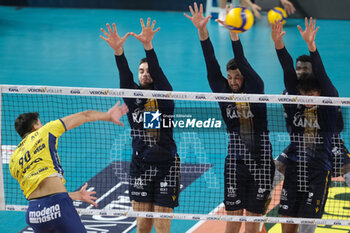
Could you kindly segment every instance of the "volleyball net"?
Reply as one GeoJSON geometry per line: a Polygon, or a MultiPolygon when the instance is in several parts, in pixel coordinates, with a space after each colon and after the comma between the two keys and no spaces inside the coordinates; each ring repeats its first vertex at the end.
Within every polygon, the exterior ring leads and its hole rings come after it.
{"type": "MultiPolygon", "coordinates": [[[[78,191],[87,181],[89,190],[97,191],[97,207],[78,201],[73,202],[81,215],[163,218],[197,220],[250,221],[254,222],[319,224],[336,225],[350,225],[350,189],[343,179],[348,154],[345,148],[350,146],[349,121],[350,98],[308,97],[304,96],[225,94],[154,91],[122,89],[111,89],[40,86],[15,86],[1,85],[1,117],[0,121],[1,133],[0,139],[2,168],[0,183],[0,207],[4,210],[25,211],[28,203],[23,194],[18,183],[10,174],[8,165],[11,155],[21,140],[14,128],[14,122],[19,114],[27,112],[39,112],[42,124],[82,111],[89,110],[107,111],[118,101],[123,102],[123,98],[133,99],[135,103],[153,99],[174,101],[175,105],[173,116],[167,116],[153,109],[141,108],[130,114],[136,122],[143,122],[144,129],[132,130],[125,115],[122,119],[125,127],[121,127],[108,122],[97,122],[87,123],[63,134],[58,141],[58,152],[69,192],[78,191]],[[323,106],[338,106],[343,119],[340,135],[333,137],[333,174],[322,219],[280,218],[278,212],[281,196],[286,195],[282,190],[283,179],[275,180],[275,185],[271,182],[275,172],[271,160],[271,156],[275,159],[280,155],[285,155],[292,138],[286,125],[283,105],[298,106],[308,104],[323,106]],[[129,172],[133,151],[132,138],[138,138],[150,147],[157,145],[157,130],[166,128],[172,129],[179,159],[177,164],[168,165],[169,175],[153,188],[157,195],[177,187],[180,191],[178,198],[179,206],[174,208],[174,213],[162,213],[142,211],[133,211],[130,200],[129,186],[133,186],[133,194],[141,198],[151,194],[141,190],[144,185],[152,181],[159,171],[150,167],[137,178],[131,178],[129,172]],[[240,178],[232,175],[239,165],[238,159],[247,166],[247,171],[254,180],[258,180],[259,186],[253,195],[265,195],[271,188],[270,200],[266,206],[266,215],[259,217],[235,216],[227,215],[223,203],[225,194],[234,198],[240,178]],[[240,134],[229,132],[222,114],[233,121],[249,121],[253,113],[248,110],[253,105],[268,109],[266,119],[269,129],[262,135],[240,134]],[[219,102],[227,105],[223,113],[219,106],[219,102]],[[260,157],[251,152],[258,148],[260,157]],[[227,157],[228,152],[240,156],[227,157]],[[136,193],[135,188],[141,189],[136,193]],[[174,181],[180,179],[179,184],[174,181]]],[[[310,132],[309,137],[298,138],[301,153],[297,154],[296,188],[301,192],[311,195],[308,188],[308,150],[317,151],[314,147],[326,143],[310,132]]],[[[306,115],[294,120],[296,124],[306,124],[317,128],[315,119],[306,115]]],[[[237,200],[231,205],[238,205],[241,200],[237,200]]]]}

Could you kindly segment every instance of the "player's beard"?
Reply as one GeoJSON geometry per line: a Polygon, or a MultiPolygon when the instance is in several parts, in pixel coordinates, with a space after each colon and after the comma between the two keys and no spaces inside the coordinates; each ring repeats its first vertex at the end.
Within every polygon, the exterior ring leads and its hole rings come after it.
{"type": "Polygon", "coordinates": [[[150,83],[141,84],[140,87],[141,89],[152,90],[154,89],[154,85],[153,82],[148,82],[150,83]]]}

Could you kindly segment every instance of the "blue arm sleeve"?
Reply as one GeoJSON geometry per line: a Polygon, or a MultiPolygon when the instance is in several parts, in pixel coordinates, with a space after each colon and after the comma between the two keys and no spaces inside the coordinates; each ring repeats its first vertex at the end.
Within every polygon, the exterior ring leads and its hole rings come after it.
{"type": "Polygon", "coordinates": [[[298,94],[297,87],[296,89],[297,83],[297,77],[295,69],[293,65],[293,60],[289,53],[288,52],[285,47],[284,48],[277,50],[276,50],[278,57],[278,58],[283,69],[284,77],[284,81],[285,87],[289,95],[294,95],[298,94]]]}
{"type": "Polygon", "coordinates": [[[131,89],[137,88],[137,84],[133,82],[133,75],[128,65],[128,63],[125,57],[124,52],[123,54],[119,56],[115,56],[116,63],[119,71],[120,81],[120,88],[131,89]]]}
{"type": "Polygon", "coordinates": [[[318,51],[317,49],[315,52],[310,52],[311,59],[313,72],[318,80],[320,85],[321,85],[322,91],[322,95],[327,96],[332,96],[337,97],[339,96],[338,92],[332,83],[325,70],[322,60],[318,51]]]}
{"type": "Polygon", "coordinates": [[[155,52],[154,49],[150,49],[152,50],[145,50],[146,54],[148,65],[149,72],[152,79],[153,79],[154,85],[155,90],[160,90],[171,91],[173,90],[171,85],[163,72],[160,66],[155,52]]]}
{"type": "Polygon", "coordinates": [[[251,66],[247,60],[244,55],[243,48],[240,40],[236,41],[232,41],[232,46],[235,58],[238,68],[244,77],[244,92],[247,93],[264,93],[264,85],[263,81],[260,77],[251,66]]]}
{"type": "Polygon", "coordinates": [[[207,71],[207,76],[210,87],[213,92],[226,92],[229,88],[227,80],[224,78],[221,72],[220,67],[217,60],[215,56],[214,49],[211,42],[209,38],[207,40],[201,41],[201,45],[205,60],[207,71]]]}

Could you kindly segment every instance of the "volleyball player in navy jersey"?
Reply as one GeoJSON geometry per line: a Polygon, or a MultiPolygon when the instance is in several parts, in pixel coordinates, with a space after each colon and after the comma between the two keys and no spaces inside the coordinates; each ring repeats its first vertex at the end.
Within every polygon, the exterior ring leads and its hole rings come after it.
{"type": "MultiPolygon", "coordinates": [[[[344,141],[340,139],[340,134],[344,127],[344,122],[342,112],[339,106],[337,111],[336,138],[332,141],[333,147],[332,151],[334,155],[333,167],[333,171],[332,176],[337,177],[343,175],[348,186],[350,186],[350,173],[350,155],[345,145],[344,141]]],[[[311,74],[314,66],[316,70],[324,70],[322,62],[320,59],[313,59],[313,61],[309,55],[300,55],[296,60],[296,65],[295,70],[298,80],[302,77],[303,74],[311,74]]],[[[280,156],[278,156],[275,162],[277,168],[281,174],[279,174],[283,179],[283,174],[285,169],[285,165],[288,161],[288,153],[289,147],[287,147],[280,156]]],[[[287,89],[282,92],[283,95],[288,95],[287,89]]],[[[288,62],[288,60],[282,58],[281,62],[288,62]]],[[[290,132],[290,128],[287,128],[288,132],[290,132]]],[[[286,68],[286,65],[282,66],[286,68]]],[[[271,30],[276,30],[275,28],[271,30]]]]}
{"type": "MultiPolygon", "coordinates": [[[[339,106],[337,110],[336,136],[332,141],[333,165],[332,177],[344,176],[345,181],[348,186],[350,186],[350,154],[348,150],[345,145],[344,141],[340,138],[340,134],[343,130],[344,126],[344,122],[342,112],[339,106]]],[[[317,67],[314,69],[320,70],[324,70],[323,65],[321,60],[315,59],[312,60],[309,55],[300,55],[296,60],[296,65],[295,70],[298,80],[302,77],[303,74],[312,74],[312,67],[317,67]],[[319,68],[320,65],[323,68],[319,68]]],[[[275,179],[279,182],[283,180],[284,173],[285,167],[288,162],[288,152],[290,147],[287,147],[277,158],[275,161],[276,168],[280,174],[275,174],[275,179]],[[281,178],[276,179],[279,175],[281,178]]],[[[282,92],[283,95],[288,95],[287,89],[282,92]]],[[[282,58],[281,62],[288,62],[288,60],[282,58]]],[[[290,132],[290,128],[287,128],[288,132],[290,132]]],[[[285,65],[282,67],[286,67],[285,65]]]]}
{"type": "MultiPolygon", "coordinates": [[[[252,103],[219,102],[220,109],[228,131],[229,137],[228,153],[225,162],[225,198],[224,202],[228,215],[242,215],[245,208],[247,216],[261,216],[264,212],[264,207],[272,187],[272,182],[274,170],[274,165],[272,157],[272,151],[267,127],[266,104],[252,103]]],[[[220,93],[239,93],[264,94],[264,85],[263,81],[250,65],[244,55],[242,46],[237,33],[230,31],[231,40],[235,59],[230,60],[227,64],[227,79],[222,75],[219,64],[216,59],[206,26],[211,16],[204,17],[202,3],[198,9],[197,3],[194,3],[194,9],[190,6],[190,11],[192,16],[185,14],[192,22],[198,30],[202,48],[206,64],[209,84],[213,92],[220,93]]],[[[241,226],[241,222],[227,222],[226,228],[226,232],[239,232],[241,226]]],[[[246,232],[254,233],[259,231],[259,223],[246,223],[246,232]]]]}
{"type": "MultiPolygon", "coordinates": [[[[318,53],[312,57],[308,55],[302,55],[297,58],[295,70],[290,67],[293,66],[290,55],[286,49],[282,49],[278,54],[285,76],[296,76],[298,81],[299,80],[309,74],[315,73],[322,77],[328,77],[322,62],[321,58],[318,53]]],[[[332,176],[336,177],[342,175],[343,175],[347,184],[350,185],[350,155],[344,143],[340,138],[340,134],[343,129],[344,125],[342,113],[340,107],[337,107],[337,113],[335,131],[335,135],[331,142],[332,142],[333,163],[333,171],[332,176]]],[[[289,153],[292,153],[292,147],[288,146],[283,152],[275,161],[276,166],[275,183],[279,183],[283,178],[284,172],[286,167],[289,162],[289,153]]],[[[271,25],[272,29],[272,38],[277,46],[282,47],[282,38],[284,34],[282,24],[277,22],[275,25],[271,25]]],[[[311,233],[315,231],[316,227],[315,225],[299,225],[299,233],[311,233]]],[[[283,94],[288,94],[287,90],[283,90],[283,94]]],[[[290,132],[290,127],[287,127],[288,132],[290,132]]],[[[339,96],[337,91],[336,97],[339,96]]]]}
{"type": "MultiPolygon", "coordinates": [[[[178,206],[178,202],[180,179],[180,163],[175,142],[173,138],[173,128],[144,129],[143,118],[145,112],[153,113],[153,117],[158,118],[161,114],[169,116],[174,116],[174,100],[163,100],[139,98],[123,98],[129,109],[128,118],[131,128],[132,144],[133,150],[132,159],[130,167],[129,195],[132,202],[133,210],[138,211],[161,212],[173,212],[174,207],[178,206]]],[[[120,78],[120,87],[127,89],[137,89],[160,90],[172,91],[172,87],[160,67],[152,43],[153,36],[159,29],[154,30],[155,21],[150,25],[152,19],[148,18],[146,27],[142,19],[141,20],[142,32],[138,35],[134,33],[127,33],[124,37],[120,37],[117,33],[115,24],[113,24],[113,31],[107,23],[108,33],[101,29],[107,38],[101,37],[115,50],[115,56],[120,78]],[[143,44],[147,57],[141,60],[138,73],[139,85],[134,82],[133,77],[124,54],[123,45],[128,35],[132,35],[143,44]]],[[[155,228],[157,233],[170,232],[171,219],[137,218],[137,232],[141,233],[146,232],[151,232],[154,222],[155,228]]]]}
{"type": "MultiPolygon", "coordinates": [[[[336,127],[337,119],[337,107],[333,106],[320,106],[309,104],[303,105],[285,105],[286,118],[287,124],[290,129],[291,143],[288,153],[288,161],[285,173],[285,180],[283,186],[279,212],[283,216],[290,217],[321,218],[323,213],[327,197],[330,182],[332,166],[332,140],[337,133],[336,127]]],[[[289,94],[296,95],[298,94],[310,96],[326,96],[337,97],[338,93],[325,71],[315,44],[315,38],[318,28],[315,28],[315,22],[311,17],[309,22],[305,18],[305,31],[299,25],[298,28],[309,49],[313,67],[313,73],[304,73],[300,75],[299,80],[293,65],[293,61],[286,49],[282,40],[285,33],[282,30],[282,25],[279,23],[272,27],[272,35],[277,53],[284,71],[284,80],[286,89],[289,94]]],[[[298,225],[292,224],[282,224],[282,232],[298,232],[298,225]]]]}

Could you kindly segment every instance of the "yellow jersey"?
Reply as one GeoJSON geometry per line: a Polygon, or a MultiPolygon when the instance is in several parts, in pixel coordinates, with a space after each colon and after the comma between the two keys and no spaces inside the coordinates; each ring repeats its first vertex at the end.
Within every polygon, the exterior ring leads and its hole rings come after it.
{"type": "MultiPolygon", "coordinates": [[[[39,129],[26,136],[17,147],[10,159],[9,168],[11,174],[18,182],[26,198],[32,193],[45,178],[57,173],[63,177],[63,172],[57,152],[57,146],[58,138],[67,130],[62,120],[58,120],[52,121],[46,124],[39,129]]],[[[65,183],[64,178],[62,183],[65,183]]]]}

